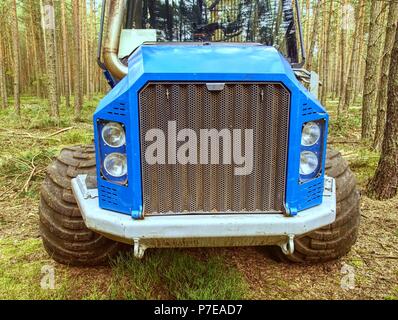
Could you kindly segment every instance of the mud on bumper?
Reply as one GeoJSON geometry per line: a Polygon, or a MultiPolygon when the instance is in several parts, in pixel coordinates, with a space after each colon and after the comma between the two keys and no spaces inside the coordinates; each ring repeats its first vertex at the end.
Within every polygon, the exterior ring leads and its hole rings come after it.
{"type": "Polygon", "coordinates": [[[200,214],[160,216],[151,216],[141,220],[134,220],[128,215],[102,209],[98,206],[98,189],[87,189],[85,174],[72,180],[72,188],[86,225],[90,229],[112,239],[134,245],[134,253],[136,257],[142,257],[146,248],[155,247],[201,247],[279,245],[286,254],[292,253],[294,249],[294,237],[302,235],[325,226],[335,221],[336,215],[336,197],[335,182],[333,178],[325,177],[325,185],[322,204],[313,208],[302,211],[293,217],[288,217],[281,214],[272,214],[268,213],[260,214],[200,214]]]}

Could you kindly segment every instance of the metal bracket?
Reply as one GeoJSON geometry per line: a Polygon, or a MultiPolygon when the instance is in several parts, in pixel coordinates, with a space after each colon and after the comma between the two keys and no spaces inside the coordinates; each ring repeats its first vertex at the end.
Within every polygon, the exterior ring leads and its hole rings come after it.
{"type": "Polygon", "coordinates": [[[324,191],[323,196],[331,197],[333,193],[334,181],[335,180],[328,177],[325,177],[324,187],[324,191]]]}
{"type": "Polygon", "coordinates": [[[298,214],[298,210],[296,205],[290,207],[286,202],[284,205],[287,216],[293,217],[297,215],[298,214]]]}
{"type": "Polygon", "coordinates": [[[224,90],[225,86],[225,83],[206,83],[206,86],[209,91],[220,91],[224,90]]]}
{"type": "Polygon", "coordinates": [[[288,237],[288,241],[285,243],[280,245],[282,252],[286,255],[291,255],[293,254],[295,249],[294,244],[294,235],[290,234],[288,237]]]}
{"type": "Polygon", "coordinates": [[[98,198],[98,190],[97,188],[93,189],[88,189],[86,183],[87,174],[83,174],[85,175],[78,175],[76,178],[77,183],[80,189],[84,199],[91,199],[98,198]]]}
{"type": "Polygon", "coordinates": [[[142,205],[141,207],[140,205],[139,210],[132,210],[131,215],[134,220],[144,219],[143,210],[142,205]]]}
{"type": "Polygon", "coordinates": [[[141,244],[138,238],[134,238],[134,257],[140,259],[142,259],[144,255],[145,251],[147,248],[146,246],[141,244]]]}

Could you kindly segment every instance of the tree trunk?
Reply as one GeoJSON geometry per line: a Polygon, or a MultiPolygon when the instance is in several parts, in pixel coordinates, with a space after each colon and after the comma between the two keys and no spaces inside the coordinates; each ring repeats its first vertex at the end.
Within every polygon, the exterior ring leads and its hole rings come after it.
{"type": "Polygon", "coordinates": [[[312,64],[314,51],[316,43],[317,37],[316,37],[319,25],[319,17],[320,5],[321,7],[320,2],[317,2],[317,3],[314,9],[314,13],[312,34],[311,39],[309,46],[309,50],[308,52],[306,66],[308,70],[312,70],[312,64]]]}
{"type": "Polygon", "coordinates": [[[367,50],[366,67],[365,71],[364,88],[362,112],[362,139],[368,139],[372,138],[372,113],[374,106],[376,95],[376,89],[378,76],[377,75],[377,66],[379,61],[379,57],[380,49],[379,51],[380,20],[382,16],[381,12],[383,4],[382,1],[372,1],[370,22],[368,46],[367,50]]]}
{"type": "Polygon", "coordinates": [[[305,26],[305,41],[306,55],[308,58],[309,54],[310,35],[311,18],[310,13],[310,0],[306,0],[306,6],[305,13],[306,11],[305,19],[306,17],[305,26]]]}
{"type": "Polygon", "coordinates": [[[370,197],[380,200],[390,199],[397,195],[398,183],[398,32],[396,31],[394,44],[391,57],[388,85],[387,112],[387,119],[384,134],[381,157],[374,177],[369,184],[367,192],[370,197]]]}
{"type": "Polygon", "coordinates": [[[73,22],[74,38],[74,52],[73,56],[74,56],[73,62],[74,66],[74,115],[76,120],[80,120],[81,114],[82,89],[80,75],[81,77],[81,57],[80,50],[81,52],[80,31],[80,13],[79,15],[80,9],[80,0],[73,0],[72,7],[73,22]]]}
{"type": "Polygon", "coordinates": [[[81,64],[79,77],[80,81],[80,97],[79,95],[81,109],[82,108],[84,100],[84,48],[85,50],[84,41],[84,20],[86,12],[86,0],[80,0],[79,5],[80,5],[79,12],[80,29],[79,33],[80,51],[80,64],[81,64]]]}
{"type": "Polygon", "coordinates": [[[338,79],[340,71],[340,61],[339,57],[340,53],[339,50],[339,46],[341,34],[340,29],[341,31],[340,24],[341,24],[339,10],[338,11],[336,7],[334,14],[335,18],[333,19],[335,20],[333,33],[335,37],[334,38],[334,56],[333,60],[334,62],[333,71],[333,75],[331,79],[332,85],[332,99],[335,100],[339,97],[339,88],[340,88],[338,79]]]}
{"type": "Polygon", "coordinates": [[[50,113],[51,117],[55,117],[59,121],[59,110],[57,96],[57,79],[56,62],[55,39],[55,25],[54,8],[52,0],[44,0],[42,9],[43,15],[43,25],[45,37],[46,41],[45,40],[46,48],[47,82],[48,94],[50,106],[50,113]]]}
{"type": "Polygon", "coordinates": [[[385,41],[382,63],[381,68],[381,74],[378,87],[379,88],[377,97],[376,101],[377,111],[377,116],[375,137],[373,145],[373,148],[380,151],[382,143],[385,126],[386,119],[387,99],[388,81],[391,57],[391,52],[394,45],[395,34],[397,29],[398,19],[398,2],[390,2],[389,14],[387,20],[386,36],[385,41]]]}
{"type": "Polygon", "coordinates": [[[346,67],[346,48],[347,26],[347,0],[343,0],[341,4],[341,25],[340,44],[339,42],[340,50],[340,78],[339,80],[340,86],[339,90],[340,94],[340,98],[338,106],[337,114],[339,118],[343,103],[345,100],[345,93],[346,67]]]}
{"type": "Polygon", "coordinates": [[[319,95],[318,99],[322,102],[323,101],[323,97],[322,96],[323,90],[322,86],[325,85],[322,83],[324,76],[324,66],[323,62],[325,50],[325,25],[324,20],[325,22],[326,6],[326,2],[324,2],[320,1],[320,15],[322,23],[321,24],[318,31],[320,34],[318,44],[318,48],[319,52],[317,58],[318,72],[321,83],[321,86],[319,91],[319,95]]]}
{"type": "Polygon", "coordinates": [[[40,96],[40,75],[39,60],[37,52],[36,26],[36,24],[34,21],[34,13],[35,13],[33,0],[29,0],[29,22],[28,26],[29,26],[31,32],[32,54],[34,74],[33,79],[33,83],[35,87],[35,92],[36,96],[40,96]]]}
{"type": "Polygon", "coordinates": [[[0,32],[0,87],[1,103],[3,108],[7,108],[8,106],[7,87],[6,89],[5,72],[4,57],[3,46],[3,42],[2,35],[0,32]]]}
{"type": "Polygon", "coordinates": [[[353,36],[352,49],[349,64],[349,71],[347,75],[346,85],[345,90],[345,94],[342,95],[343,99],[342,98],[341,109],[346,112],[347,112],[349,108],[353,101],[353,95],[355,74],[358,66],[355,62],[357,58],[359,50],[359,44],[358,39],[360,31],[360,25],[363,18],[364,8],[364,0],[359,0],[357,9],[355,29],[353,36]]]}
{"type": "Polygon", "coordinates": [[[12,28],[11,26],[12,32],[12,49],[14,61],[14,101],[15,109],[16,113],[19,117],[21,116],[20,103],[20,57],[19,34],[19,28],[18,24],[17,13],[16,0],[12,1],[11,19],[12,23],[11,22],[12,28]]]}
{"type": "Polygon", "coordinates": [[[70,107],[70,91],[69,84],[68,63],[68,41],[66,23],[65,2],[65,0],[61,0],[61,20],[62,26],[63,56],[63,69],[65,97],[65,103],[68,110],[70,107]]]}
{"type": "MultiPolygon", "coordinates": [[[[329,79],[328,74],[329,76],[330,46],[330,42],[329,37],[331,30],[331,17],[333,10],[333,0],[330,0],[329,8],[326,12],[325,31],[324,43],[323,66],[323,78],[322,95],[321,93],[322,100],[322,104],[326,106],[326,101],[328,94],[329,79]]],[[[325,10],[327,7],[325,3],[325,5],[325,10]]]]}
{"type": "Polygon", "coordinates": [[[356,73],[355,72],[354,91],[352,101],[354,104],[356,97],[357,99],[358,95],[362,95],[363,81],[362,70],[364,69],[364,64],[365,58],[364,60],[363,54],[365,46],[364,33],[365,26],[366,8],[366,3],[365,1],[363,10],[362,19],[360,22],[358,37],[358,54],[356,62],[357,66],[356,73]]]}

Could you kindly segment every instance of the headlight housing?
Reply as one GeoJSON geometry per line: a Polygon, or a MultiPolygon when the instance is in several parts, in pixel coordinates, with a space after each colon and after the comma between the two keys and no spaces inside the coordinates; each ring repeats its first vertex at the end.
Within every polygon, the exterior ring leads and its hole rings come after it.
{"type": "Polygon", "coordinates": [[[122,146],[126,143],[126,138],[125,131],[123,127],[120,123],[114,122],[109,122],[102,128],[101,133],[101,135],[104,142],[107,145],[114,148],[118,148],[122,146]]]}
{"type": "Polygon", "coordinates": [[[102,179],[115,184],[126,186],[128,186],[128,176],[127,151],[126,147],[127,144],[126,127],[124,123],[102,119],[96,119],[97,127],[98,148],[100,165],[100,175],[102,179]]]}
{"type": "Polygon", "coordinates": [[[311,122],[306,123],[303,127],[302,131],[301,144],[304,146],[309,147],[315,145],[319,140],[321,136],[321,130],[320,126],[316,123],[311,121],[311,122]]]}
{"type": "Polygon", "coordinates": [[[300,155],[300,174],[303,175],[307,176],[313,174],[318,167],[319,163],[319,162],[318,158],[316,154],[310,151],[302,151],[300,155]]]}
{"type": "Polygon", "coordinates": [[[304,123],[302,129],[301,141],[300,154],[300,163],[299,168],[300,182],[303,183],[314,179],[318,177],[321,172],[322,168],[323,155],[324,151],[324,143],[323,143],[325,127],[325,119],[321,119],[319,120],[315,120],[304,123]]]}
{"type": "Polygon", "coordinates": [[[105,157],[103,164],[105,170],[110,176],[118,178],[125,176],[127,173],[127,159],[125,154],[115,152],[110,154],[105,157]]]}

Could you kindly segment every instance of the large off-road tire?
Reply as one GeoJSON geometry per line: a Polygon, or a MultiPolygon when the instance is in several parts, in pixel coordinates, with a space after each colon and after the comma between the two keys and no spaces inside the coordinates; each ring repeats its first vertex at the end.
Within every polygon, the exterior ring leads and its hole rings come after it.
{"type": "Polygon", "coordinates": [[[89,266],[104,264],[108,262],[110,257],[114,256],[120,249],[123,245],[117,242],[111,240],[90,230],[86,227],[71,189],[71,179],[75,177],[79,174],[95,174],[95,155],[93,146],[76,146],[63,149],[58,157],[50,165],[47,170],[47,175],[42,185],[39,211],[40,221],[39,223],[41,236],[44,246],[49,255],[56,261],[63,264],[74,265],[91,265],[89,266]]]}
{"type": "Polygon", "coordinates": [[[336,199],[337,203],[336,220],[335,222],[327,226],[303,236],[295,239],[294,243],[295,249],[293,255],[284,255],[279,247],[270,247],[270,252],[273,258],[279,261],[288,262],[324,262],[337,259],[348,253],[356,241],[357,237],[360,220],[360,196],[356,186],[356,180],[347,162],[338,151],[329,149],[327,153],[326,170],[326,174],[336,179],[336,199]]]}

